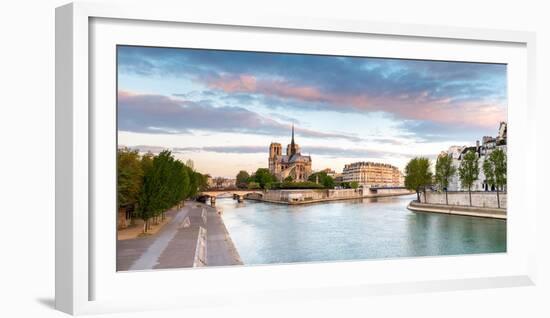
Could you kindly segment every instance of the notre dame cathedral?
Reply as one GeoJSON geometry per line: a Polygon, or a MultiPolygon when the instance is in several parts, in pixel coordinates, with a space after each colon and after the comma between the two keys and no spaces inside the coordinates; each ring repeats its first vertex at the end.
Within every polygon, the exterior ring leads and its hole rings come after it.
{"type": "Polygon", "coordinates": [[[304,156],[301,154],[299,145],[295,143],[294,136],[294,126],[292,126],[292,136],[291,143],[287,145],[286,151],[286,155],[282,155],[282,147],[280,143],[271,143],[269,150],[269,171],[277,177],[279,181],[283,181],[290,176],[294,182],[299,182],[306,181],[312,172],[312,161],[310,156],[304,156]]]}

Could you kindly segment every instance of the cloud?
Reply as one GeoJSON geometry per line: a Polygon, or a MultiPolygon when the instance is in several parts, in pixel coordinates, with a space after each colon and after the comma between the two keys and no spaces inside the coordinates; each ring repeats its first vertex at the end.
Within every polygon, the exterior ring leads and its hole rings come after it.
{"type": "Polygon", "coordinates": [[[334,147],[314,146],[312,147],[305,147],[301,150],[307,153],[311,153],[312,156],[315,155],[325,156],[335,158],[389,158],[404,157],[408,157],[411,155],[388,151],[383,151],[375,149],[367,148],[350,148],[334,147]]]}
{"type": "MultiPolygon", "coordinates": [[[[362,159],[371,158],[408,158],[413,156],[413,154],[401,153],[377,150],[368,148],[351,148],[320,146],[305,146],[301,149],[303,155],[320,156],[335,158],[364,158],[362,159]]],[[[269,152],[269,147],[265,145],[240,145],[236,146],[216,146],[194,147],[181,147],[167,148],[151,146],[136,146],[130,148],[145,152],[151,149],[157,149],[157,152],[167,149],[175,153],[206,152],[222,153],[241,154],[264,154],[267,156],[269,152]]]]}
{"type": "Polygon", "coordinates": [[[130,147],[125,146],[121,146],[118,148],[127,148],[133,150],[137,150],[137,151],[145,153],[150,152],[156,154],[157,154],[165,150],[170,150],[169,148],[160,146],[142,145],[137,145],[135,146],[128,146],[130,147]]]}
{"type": "Polygon", "coordinates": [[[203,151],[205,152],[228,153],[248,154],[257,153],[268,153],[269,147],[265,146],[209,146],[205,147],[189,147],[173,148],[174,152],[184,152],[182,153],[191,152],[199,152],[203,151]]]}
{"type": "MultiPolygon", "coordinates": [[[[397,95],[370,95],[366,93],[353,94],[337,92],[324,92],[314,86],[293,86],[289,83],[281,80],[261,80],[249,75],[241,75],[237,76],[223,76],[206,83],[210,88],[222,90],[226,93],[247,93],[285,100],[294,100],[302,103],[289,102],[294,107],[309,109],[313,108],[338,111],[373,112],[386,112],[402,118],[417,120],[426,120],[434,122],[465,125],[469,126],[489,128],[506,119],[506,108],[494,100],[472,101],[472,98],[456,97],[461,102],[453,101],[452,97],[438,96],[427,90],[397,95]]],[[[285,106],[283,102],[277,105],[285,106]]]]}
{"type": "MultiPolygon", "coordinates": [[[[147,133],[176,134],[191,134],[193,130],[239,133],[280,136],[289,134],[291,126],[240,107],[231,107],[227,106],[215,107],[205,102],[200,103],[177,99],[161,95],[136,94],[124,91],[118,91],[118,130],[125,131],[147,133]]],[[[315,138],[329,138],[350,140],[355,142],[363,139],[353,135],[331,132],[322,132],[304,128],[296,127],[296,133],[304,137],[315,138]]]]}
{"type": "Polygon", "coordinates": [[[256,101],[274,101],[273,106],[314,111],[320,110],[363,113],[374,112],[385,112],[403,120],[428,121],[445,125],[459,125],[463,127],[490,129],[506,118],[507,89],[506,84],[506,65],[500,64],[351,57],[213,50],[156,48],[120,46],[118,50],[120,72],[133,74],[137,76],[184,77],[204,86],[204,91],[222,98],[244,104],[256,101]]]}
{"type": "MultiPolygon", "coordinates": [[[[412,136],[418,142],[424,143],[429,142],[450,141],[470,143],[475,143],[475,140],[480,140],[482,136],[487,135],[487,129],[458,124],[451,125],[424,120],[407,120],[399,122],[399,128],[404,132],[409,134],[409,138],[412,136]]],[[[497,135],[499,125],[493,125],[492,127],[488,127],[495,133],[489,135],[497,135]]]]}
{"type": "Polygon", "coordinates": [[[295,125],[300,125],[301,123],[301,121],[293,117],[288,116],[278,113],[269,113],[269,116],[273,117],[278,119],[289,123],[293,123],[295,125]]]}

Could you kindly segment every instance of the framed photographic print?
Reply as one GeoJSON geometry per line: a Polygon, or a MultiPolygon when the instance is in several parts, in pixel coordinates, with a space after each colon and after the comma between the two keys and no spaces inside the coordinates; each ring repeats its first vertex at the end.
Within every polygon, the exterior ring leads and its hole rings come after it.
{"type": "Polygon", "coordinates": [[[56,308],[73,314],[208,305],[207,294],[221,303],[248,301],[347,297],[343,289],[362,295],[417,291],[519,286],[532,284],[535,199],[524,185],[533,183],[535,166],[524,164],[535,154],[532,94],[534,37],[533,33],[347,21],[291,19],[287,17],[209,16],[182,13],[176,8],[118,8],[113,5],[72,4],[56,9],[56,308]],[[143,295],[142,286],[158,291],[154,297],[143,295]]]}

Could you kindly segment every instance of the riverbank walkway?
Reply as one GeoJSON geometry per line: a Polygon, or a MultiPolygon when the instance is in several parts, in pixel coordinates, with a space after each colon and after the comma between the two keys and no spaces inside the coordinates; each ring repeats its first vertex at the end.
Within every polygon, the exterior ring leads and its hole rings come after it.
{"type": "Polygon", "coordinates": [[[434,204],[420,203],[416,201],[411,201],[407,207],[410,211],[417,212],[423,212],[438,213],[458,215],[490,218],[501,219],[507,219],[506,209],[476,207],[464,206],[452,205],[434,204]]]}
{"type": "Polygon", "coordinates": [[[242,264],[240,257],[229,235],[221,217],[215,209],[199,202],[187,201],[182,209],[167,212],[171,217],[171,221],[162,228],[158,233],[147,237],[117,241],[117,271],[177,268],[205,266],[215,266],[238,265],[242,264]]]}

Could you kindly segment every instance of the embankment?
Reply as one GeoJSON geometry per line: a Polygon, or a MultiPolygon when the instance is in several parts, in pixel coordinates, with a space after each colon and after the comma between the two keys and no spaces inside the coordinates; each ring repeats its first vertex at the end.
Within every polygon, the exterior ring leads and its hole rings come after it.
{"type": "Polygon", "coordinates": [[[463,206],[469,206],[485,208],[489,208],[506,209],[507,205],[507,192],[502,192],[497,195],[497,192],[485,191],[471,191],[471,203],[470,200],[470,194],[466,191],[451,191],[446,194],[445,192],[428,191],[420,194],[420,202],[428,204],[463,206]]]}
{"type": "Polygon", "coordinates": [[[415,201],[411,201],[407,207],[410,211],[417,212],[421,212],[438,213],[458,215],[481,217],[501,219],[506,219],[507,217],[506,209],[465,206],[454,205],[436,204],[420,203],[415,201]]]}
{"type": "Polygon", "coordinates": [[[370,190],[356,189],[285,189],[283,190],[270,190],[260,194],[256,193],[247,195],[245,198],[247,199],[273,203],[293,205],[308,204],[333,201],[381,197],[407,195],[413,193],[404,189],[379,189],[375,191],[370,190]]]}

